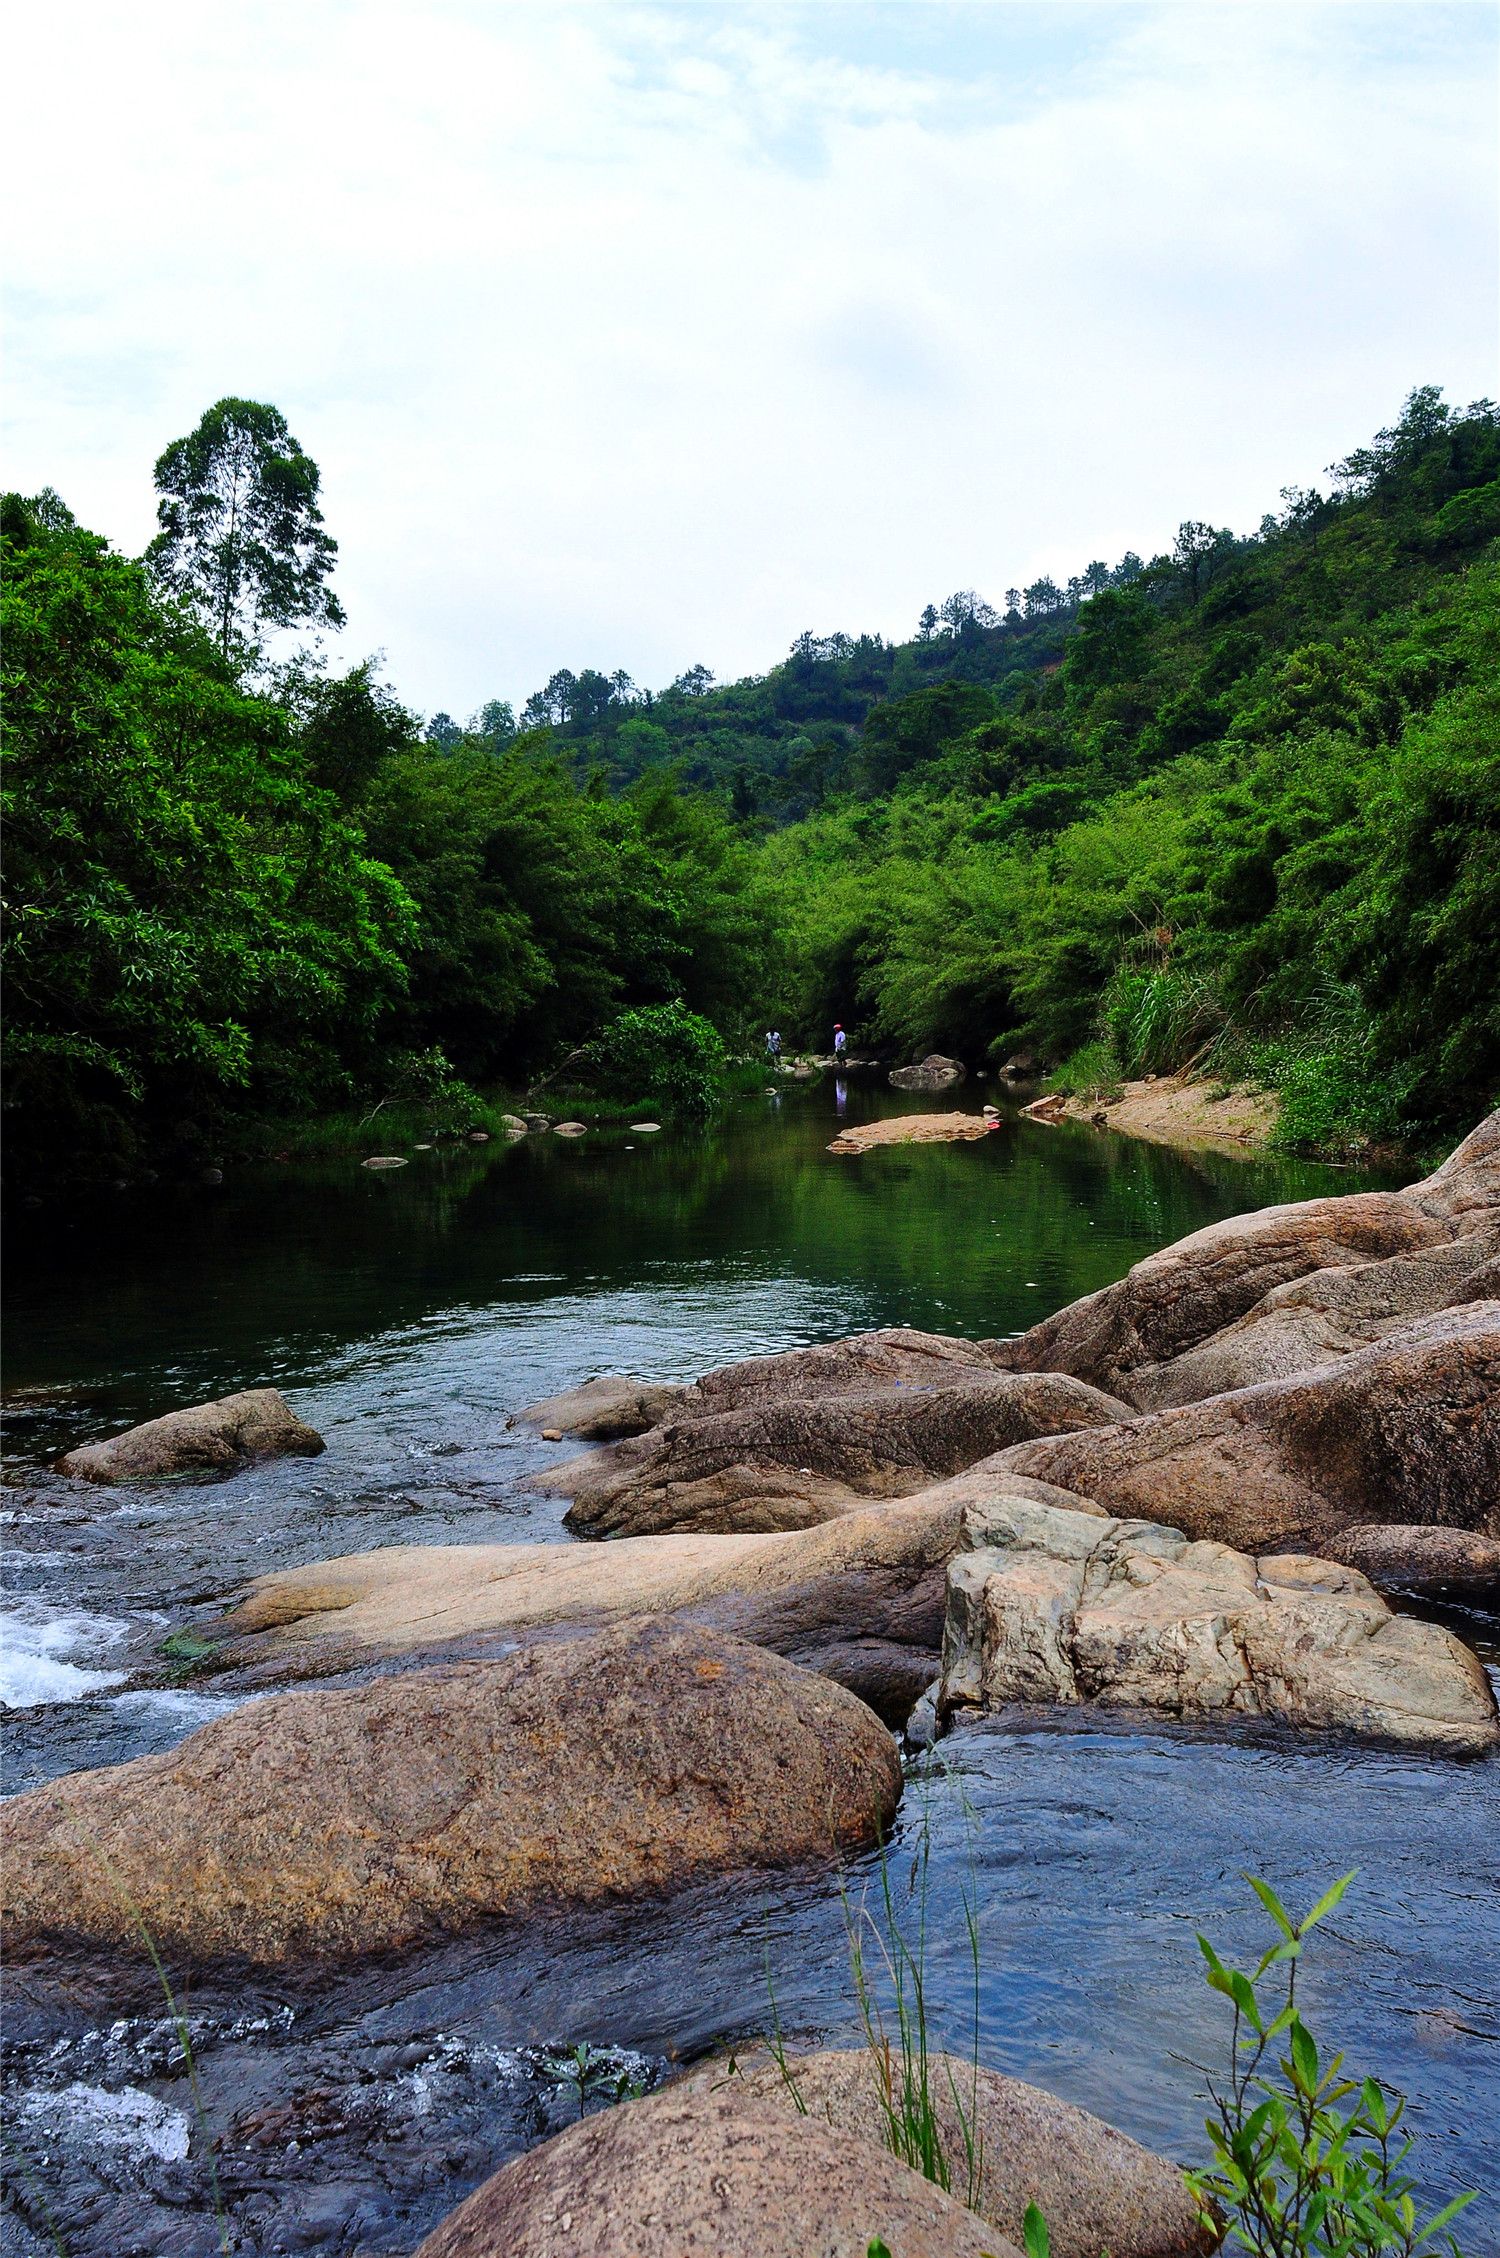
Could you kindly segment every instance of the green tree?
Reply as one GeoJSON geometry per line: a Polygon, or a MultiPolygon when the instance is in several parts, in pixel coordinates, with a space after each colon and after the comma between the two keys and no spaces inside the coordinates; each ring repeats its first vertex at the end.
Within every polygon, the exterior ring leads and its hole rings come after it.
{"type": "Polygon", "coordinates": [[[327,584],[338,546],[323,528],[318,467],[291,434],[282,413],[270,404],[225,397],[208,410],[192,433],[168,446],[155,466],[160,531],[147,550],[147,563],[162,586],[195,609],[215,638],[222,658],[258,656],[267,629],[342,626],[345,614],[327,584]]]}

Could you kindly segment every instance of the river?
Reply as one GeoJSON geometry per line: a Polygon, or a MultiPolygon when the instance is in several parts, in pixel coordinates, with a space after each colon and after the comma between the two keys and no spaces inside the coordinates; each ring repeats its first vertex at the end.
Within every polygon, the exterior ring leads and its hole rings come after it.
{"type": "MultiPolygon", "coordinates": [[[[892,1323],[981,1337],[1011,1332],[1119,1275],[1140,1255],[1228,1212],[1372,1181],[1307,1164],[1179,1152],[1010,1118],[983,1143],[827,1155],[836,1126],[908,1104],[853,1077],[738,1103],[713,1129],[437,1147],[386,1173],[343,1161],[227,1171],[223,1185],[135,1192],[24,1218],[10,1257],[5,1675],[7,1788],[164,1748],[227,1704],[210,1682],[138,1686],[172,1627],[264,1569],[388,1543],[565,1540],[560,1503],[519,1483],[565,1451],[505,1422],[516,1407],[602,1370],[681,1380],[735,1359],[892,1323]],[[328,1438],[326,1457],[128,1492],[86,1490],[47,1472],[57,1451],[182,1403],[269,1382],[328,1438]]],[[[220,2250],[375,2258],[406,2251],[477,2180],[581,2106],[561,2054],[586,2042],[588,2106],[705,2049],[754,2038],[775,2011],[789,2040],[849,2040],[856,2027],[845,1923],[875,1871],[867,1860],[844,1875],[719,1883],[670,1904],[511,1937],[489,1933],[313,1985],[219,1976],[184,1995],[197,2091],[154,1977],[94,1966],[12,1977],[7,2021],[10,2188],[0,2252],[104,2258],[195,2258],[220,2250]]],[[[1500,1763],[1466,1765],[1248,1728],[1224,1735],[1064,1716],[967,1727],[914,1769],[891,1860],[901,1897],[923,1832],[931,1848],[928,1988],[939,2028],[967,2044],[973,1983],[961,1901],[979,1915],[979,2040],[986,2061],[1049,2086],[1185,2160],[1203,2155],[1201,2063],[1222,2056],[1220,2004],[1203,1987],[1194,1930],[1247,1954],[1261,1933],[1242,1874],[1256,1870],[1299,1906],[1350,1866],[1359,1876],[1306,1972],[1313,2027],[1410,2093],[1425,2186],[1500,2188],[1500,1763]]],[[[1471,2254],[1500,2249],[1495,2207],[1464,2238],[1471,2254]]],[[[1493,1662],[1495,1621],[1453,1617],[1493,1662]]]]}

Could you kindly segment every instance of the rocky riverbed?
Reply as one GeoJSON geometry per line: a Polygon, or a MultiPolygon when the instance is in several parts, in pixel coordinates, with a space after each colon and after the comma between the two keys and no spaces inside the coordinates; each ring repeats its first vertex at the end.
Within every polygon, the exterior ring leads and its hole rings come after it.
{"type": "MultiPolygon", "coordinates": [[[[941,2196],[870,2142],[869,2059],[813,2053],[844,1892],[864,1886],[883,1827],[968,1838],[983,1919],[1013,1893],[1035,1905],[1104,1827],[1113,1880],[1205,1920],[1229,1864],[1215,1814],[1257,1862],[1283,1838],[1265,1796],[1279,1769],[1311,1764],[1324,1819],[1365,1826],[1379,1784],[1383,1852],[1416,1898],[1438,1824],[1457,1901],[1481,1889],[1496,1732],[1494,1691],[1478,1657],[1500,1529],[1500,1115],[1422,1184],[1258,1211],[1201,1229],[1031,1329],[975,1340],[891,1327],[686,1378],[619,1379],[526,1406],[517,1433],[571,1431],[594,1447],[543,1477],[590,1545],[427,1544],[332,1556],[197,1594],[161,1628],[214,1716],[162,1753],[40,1785],[10,1804],[5,1912],[18,2004],[11,2075],[27,2140],[8,2231],[42,2249],[55,2203],[79,2251],[307,2250],[457,2253],[609,2252],[623,2228],[664,2258],[707,2187],[724,2190],[726,2251],[803,2248],[1008,2252],[1027,2199],[1046,2193],[1058,2252],[1176,2253],[1198,2241],[1170,2164],[1137,2150],[1142,2197],[1130,2220],[1090,2212],[1091,2187],[1123,2184],[1111,2121],[1177,2153],[1192,2113],[1112,2078],[1109,2014],[1045,1989],[1068,1950],[1055,1925],[994,1922],[1003,1960],[1036,1969],[1028,2070],[1057,2054],[1077,2169],[1057,2180],[1059,2101],[996,2088],[991,2181],[941,2196]],[[765,2029],[767,1985],[745,1979],[757,1945],[810,2083],[834,2081],[812,2123],[752,2076],[670,2081],[677,2063],[765,2029]],[[1196,1817],[1173,1798],[1167,1840],[1138,1795],[1154,1764],[1194,1783],[1196,1817]],[[1027,1832],[1037,1768],[1076,1782],[1078,1804],[1027,1832]],[[141,1949],[146,1932],[185,2002],[194,2067],[141,1949]],[[508,2154],[519,2157],[444,2226],[441,2214],[508,2154]],[[892,1735],[916,1711],[904,1785],[892,1735]],[[573,2098],[579,2123],[538,2148],[573,2098]]],[[[321,1439],[291,1407],[228,1399],[106,1442],[74,1476],[133,1483],[193,1468],[310,1452],[321,1439]]],[[[1120,2027],[1154,2016],[1160,1944],[1143,1929],[1133,1985],[1116,1976],[1120,2027]]],[[[977,2034],[996,2069],[1016,2058],[995,1997],[977,2034]]],[[[963,1987],[949,1944],[932,1988],[946,2014],[963,1987]]],[[[1425,1992],[1462,2026],[1462,1977],[1425,1992]]],[[[1408,1995],[1425,2014],[1421,1953],[1409,1944],[1408,1995]]],[[[1298,1843],[1298,1871],[1326,1876],[1321,1844],[1298,1843]]],[[[1432,2175],[1463,2168],[1481,2126],[1432,2175]]],[[[1471,2038],[1500,2044],[1480,2004],[1471,2038]]],[[[1366,2034],[1400,2063],[1401,2034],[1366,2034]]]]}

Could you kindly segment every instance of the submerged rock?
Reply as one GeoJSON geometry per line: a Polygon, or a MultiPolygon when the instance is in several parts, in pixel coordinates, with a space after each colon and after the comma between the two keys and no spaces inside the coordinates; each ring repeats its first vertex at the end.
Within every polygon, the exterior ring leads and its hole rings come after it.
{"type": "Polygon", "coordinates": [[[987,1487],[981,1469],[903,1503],[863,1508],[811,1529],[774,1535],[629,1537],[606,1548],[541,1544],[395,1547],[266,1575],[221,1626],[230,1635],[218,1658],[248,1684],[343,1670],[402,1655],[476,1653],[514,1639],[582,1632],[639,1612],[707,1626],[771,1649],[852,1689],[896,1723],[936,1672],[943,1623],[945,1567],[957,1542],[964,1503],[987,1487]]]}
{"type": "Polygon", "coordinates": [[[767,2100],[680,2084],[583,2121],[499,2171],[422,2243],[415,2258],[618,2258],[791,2258],[865,2258],[877,2236],[896,2258],[1018,2258],[1016,2248],[974,2214],[883,2149],[767,2100]]]}
{"type": "Polygon", "coordinates": [[[292,1411],[278,1390],[267,1388],[250,1390],[163,1415],[108,1440],[76,1448],[58,1460],[59,1472],[103,1484],[205,1470],[229,1471],[258,1460],[288,1455],[317,1456],[326,1448],[322,1437],[292,1411]]]}
{"type": "MultiPolygon", "coordinates": [[[[1500,1111],[1486,1118],[1434,1175],[1402,1192],[1366,1192],[1268,1208],[1227,1219],[1188,1236],[1137,1264],[1124,1279],[1074,1303],[994,1352],[1011,1369],[1066,1371],[1132,1400],[1186,1400],[1191,1368],[1181,1367],[1175,1383],[1156,1374],[1243,1317],[1277,1290],[1311,1274],[1408,1256],[1494,1231],[1500,1210],[1500,1111]],[[1135,1395],[1135,1375],[1149,1372],[1141,1399],[1135,1395]]],[[[1208,1358],[1196,1380],[1204,1394],[1216,1392],[1242,1368],[1208,1358]]]]}
{"type": "Polygon", "coordinates": [[[836,1155],[856,1154],[875,1147],[919,1143],[976,1141],[985,1136],[992,1126],[993,1108],[983,1113],[933,1113],[890,1116],[840,1132],[826,1149],[836,1155]]]}
{"type": "Polygon", "coordinates": [[[478,1921],[669,1893],[712,1874],[827,1859],[877,1838],[900,1798],[902,1775],[890,1735],[865,1705],[830,1681],[738,1640],[640,1619],[564,1644],[528,1647],[499,1661],[384,1677],[356,1687],[289,1693],[248,1705],[201,1728],[169,1753],[63,1777],[6,1805],[3,1921],[8,1946],[58,1937],[131,1948],[145,1927],[161,1951],[197,1962],[231,1957],[280,1966],[387,1950],[478,1921]]]}
{"type": "Polygon", "coordinates": [[[945,1386],[774,1400],[667,1424],[612,1455],[604,1453],[546,1477],[549,1487],[572,1489],[567,1525],[590,1537],[793,1529],[828,1519],[867,1499],[908,1495],[1024,1438],[1104,1424],[1125,1416],[1126,1406],[1069,1377],[976,1370],[945,1386]]]}
{"type": "MultiPolygon", "coordinates": [[[[936,2052],[928,2058],[929,2088],[952,2190],[992,2227],[1019,2245],[1029,2204],[1035,2203],[1049,2223],[1051,2258],[1192,2258],[1214,2246],[1198,2225],[1197,2207],[1178,2168],[1101,2119],[1041,2089],[952,2055],[936,2052]],[[972,2187],[967,2164],[966,2127],[979,2153],[972,2187]]],[[[767,2057],[739,2063],[731,2074],[724,2062],[705,2063],[683,2081],[690,2090],[730,2093],[795,2114],[800,2106],[813,2121],[881,2148],[888,2119],[881,2063],[868,2049],[787,2056],[785,2067],[767,2057]]]]}
{"type": "Polygon", "coordinates": [[[1219,1543],[1189,1540],[1179,1530],[1136,1520],[1100,1519],[1023,1499],[1003,1498],[966,1512],[962,1546],[949,1571],[940,1709],[1039,1702],[1140,1706],[1190,1718],[1257,1716],[1305,1727],[1348,1731],[1456,1754],[1484,1754],[1498,1742],[1494,1695],[1479,1659],[1445,1628],[1393,1614],[1361,1574],[1335,1563],[1300,1555],[1250,1557],[1219,1543]]]}
{"type": "Polygon", "coordinates": [[[902,1068],[892,1069],[888,1078],[893,1087],[906,1091],[929,1092],[949,1087],[965,1079],[966,1069],[961,1062],[934,1052],[918,1063],[902,1068]]]}
{"type": "Polygon", "coordinates": [[[1362,1522],[1442,1524],[1500,1535],[1500,1301],[1474,1302],[1415,1321],[1329,1365],[1187,1405],[1149,1413],[1093,1432],[1025,1443],[1007,1454],[1007,1467],[1082,1493],[1112,1513],[1162,1522],[1254,1552],[1293,1542],[1321,1546],[1341,1529],[1362,1522]]]}

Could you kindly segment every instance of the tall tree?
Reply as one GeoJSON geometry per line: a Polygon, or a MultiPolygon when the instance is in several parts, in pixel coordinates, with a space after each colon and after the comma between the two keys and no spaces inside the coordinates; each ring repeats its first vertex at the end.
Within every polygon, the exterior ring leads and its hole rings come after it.
{"type": "Polygon", "coordinates": [[[199,610],[225,658],[258,656],[266,630],[304,625],[340,627],[345,613],[327,585],[338,544],[325,530],[319,505],[320,473],[274,405],[225,397],[208,410],[193,433],[170,444],[155,465],[159,531],[145,558],[158,583],[199,610]]]}

